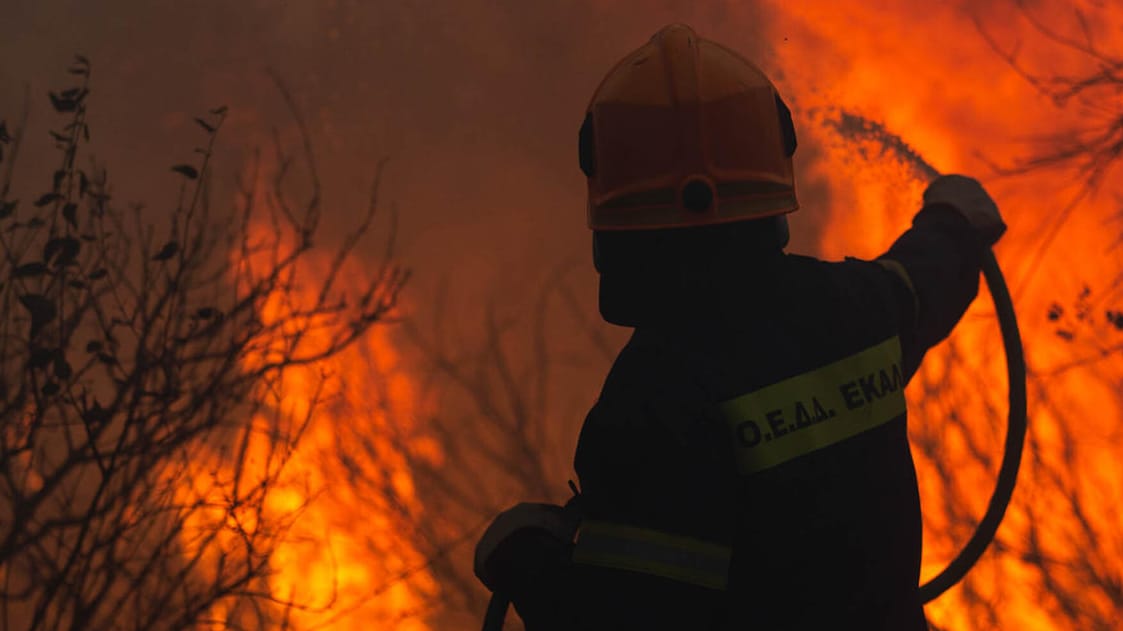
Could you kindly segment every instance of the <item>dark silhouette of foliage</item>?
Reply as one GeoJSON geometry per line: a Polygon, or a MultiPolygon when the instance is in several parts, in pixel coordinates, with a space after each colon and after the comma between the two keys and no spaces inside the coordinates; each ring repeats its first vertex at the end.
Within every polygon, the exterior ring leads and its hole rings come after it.
{"type": "Polygon", "coordinates": [[[207,138],[198,164],[170,167],[186,179],[175,208],[163,225],[152,226],[140,207],[122,208],[114,199],[104,167],[79,164],[80,150],[88,139],[90,62],[79,54],[67,72],[80,83],[47,95],[64,124],[50,135],[62,155],[49,185],[29,206],[12,197],[12,170],[26,127],[0,124],[0,159],[7,163],[0,191],[0,587],[0,619],[4,629],[152,629],[286,627],[286,611],[302,605],[290,595],[276,596],[269,587],[270,554],[294,516],[268,514],[264,505],[313,412],[296,419],[274,407],[273,393],[289,368],[312,364],[345,349],[391,310],[407,275],[391,262],[364,287],[341,287],[336,272],[370,226],[374,203],[344,247],[333,253],[334,268],[314,281],[315,301],[291,305],[282,318],[268,311],[269,300],[295,291],[321,215],[319,181],[308,152],[312,194],[304,204],[291,204],[278,176],[268,191],[246,183],[237,207],[216,221],[207,195],[213,150],[228,109],[219,106],[196,120],[207,138]],[[244,445],[264,436],[268,448],[249,476],[244,445]],[[311,334],[328,343],[307,344],[311,334]]]}

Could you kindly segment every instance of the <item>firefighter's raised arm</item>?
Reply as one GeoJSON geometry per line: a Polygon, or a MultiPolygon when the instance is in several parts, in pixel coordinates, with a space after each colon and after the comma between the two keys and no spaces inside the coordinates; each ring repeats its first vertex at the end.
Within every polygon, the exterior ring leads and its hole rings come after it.
{"type": "Polygon", "coordinates": [[[910,376],[927,350],[948,336],[977,293],[982,251],[999,240],[1006,228],[995,202],[976,179],[960,175],[946,175],[933,180],[924,192],[922,208],[914,218],[912,228],[905,232],[878,261],[900,278],[899,288],[912,307],[902,310],[913,314],[911,326],[903,324],[906,371],[910,376]]]}

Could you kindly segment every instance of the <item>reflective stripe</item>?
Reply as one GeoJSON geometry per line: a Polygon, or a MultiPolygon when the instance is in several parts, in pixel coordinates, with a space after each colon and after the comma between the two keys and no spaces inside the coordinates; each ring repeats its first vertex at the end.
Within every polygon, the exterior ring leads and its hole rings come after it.
{"type": "Polygon", "coordinates": [[[888,422],[906,411],[899,339],[896,336],[849,357],[809,372],[801,374],[723,403],[721,409],[733,433],[739,470],[744,474],[752,474],[784,463],[801,456],[834,444],[888,422]]]}
{"type": "Polygon", "coordinates": [[[573,561],[577,563],[643,573],[688,583],[712,589],[723,590],[727,584],[732,550],[728,547],[688,537],[673,535],[659,531],[612,523],[586,520],[581,525],[573,554],[573,561]]]}
{"type": "Polygon", "coordinates": [[[904,266],[896,260],[883,258],[873,261],[885,269],[891,272],[904,281],[912,297],[914,309],[913,314],[914,324],[919,321],[920,307],[919,297],[914,286],[910,276],[904,266]]]}

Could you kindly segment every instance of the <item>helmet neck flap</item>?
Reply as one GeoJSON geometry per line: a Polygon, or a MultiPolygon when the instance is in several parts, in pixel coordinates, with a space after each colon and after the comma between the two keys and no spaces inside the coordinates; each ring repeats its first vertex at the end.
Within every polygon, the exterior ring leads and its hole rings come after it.
{"type": "Polygon", "coordinates": [[[601,316],[610,323],[632,327],[685,320],[707,311],[706,307],[737,287],[748,289],[753,283],[753,277],[763,272],[771,261],[780,257],[789,240],[787,217],[782,215],[763,219],[703,227],[636,231],[594,231],[593,236],[593,256],[596,269],[600,276],[599,305],[601,316]]]}

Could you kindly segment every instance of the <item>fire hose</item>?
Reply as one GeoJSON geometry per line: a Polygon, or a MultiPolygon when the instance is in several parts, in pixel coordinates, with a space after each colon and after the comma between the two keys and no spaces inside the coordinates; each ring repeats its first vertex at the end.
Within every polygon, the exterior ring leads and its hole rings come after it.
{"type": "Polygon", "coordinates": [[[993,539],[1009,505],[1015,486],[1027,429],[1025,367],[1020,336],[1011,298],[1003,276],[991,248],[986,248],[983,254],[981,269],[991,294],[1001,330],[1007,363],[1009,408],[1004,453],[995,488],[983,517],[969,541],[944,570],[920,587],[920,596],[923,603],[932,601],[960,581],[979,559],[993,539]]]}
{"type": "MultiPolygon", "coordinates": [[[[1008,386],[1008,417],[1004,451],[995,486],[987,508],[974,533],[960,552],[942,571],[919,588],[921,602],[927,603],[937,598],[961,580],[980,558],[993,539],[1009,505],[1015,487],[1027,429],[1026,374],[1022,344],[1012,300],[1003,275],[992,250],[988,247],[982,252],[981,271],[990,292],[999,324],[1006,357],[1008,386]]],[[[874,122],[860,119],[865,135],[873,138],[914,166],[923,179],[930,182],[941,174],[898,137],[874,122]]],[[[853,119],[859,118],[848,114],[853,119]]]]}
{"type": "MultiPolygon", "coordinates": [[[[1006,358],[1008,387],[1008,415],[1004,451],[995,486],[986,510],[974,533],[956,557],[937,575],[919,587],[920,602],[927,603],[937,598],[964,578],[981,557],[993,540],[1009,506],[1016,484],[1027,428],[1026,375],[1022,344],[1013,303],[1003,275],[992,250],[986,246],[981,256],[981,271],[990,292],[1000,328],[1006,358]]],[[[873,139],[913,166],[926,182],[939,177],[940,173],[898,137],[877,123],[861,117],[843,112],[834,125],[845,137],[873,139]]],[[[504,594],[495,593],[489,602],[482,631],[501,631],[510,602],[504,594]]]]}

